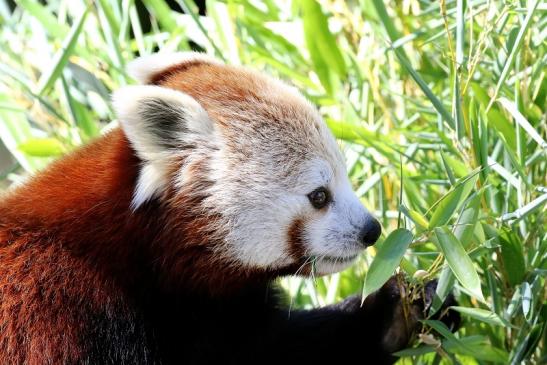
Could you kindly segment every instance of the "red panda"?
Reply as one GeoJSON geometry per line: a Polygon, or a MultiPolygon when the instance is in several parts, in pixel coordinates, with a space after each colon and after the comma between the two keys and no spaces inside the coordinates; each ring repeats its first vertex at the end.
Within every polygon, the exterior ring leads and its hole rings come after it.
{"type": "Polygon", "coordinates": [[[295,274],[326,274],[346,269],[366,246],[375,243],[382,228],[353,194],[337,144],[316,110],[299,93],[281,82],[241,67],[228,66],[198,53],[143,57],[132,64],[131,72],[143,85],[126,87],[114,93],[113,101],[121,127],[57,161],[0,200],[0,364],[232,364],[309,361],[321,364],[332,358],[341,359],[348,353],[361,353],[373,364],[392,363],[391,352],[407,345],[412,330],[401,328],[400,292],[393,280],[366,300],[361,308],[359,297],[351,297],[336,305],[307,311],[286,311],[272,282],[280,276],[295,274]]]}

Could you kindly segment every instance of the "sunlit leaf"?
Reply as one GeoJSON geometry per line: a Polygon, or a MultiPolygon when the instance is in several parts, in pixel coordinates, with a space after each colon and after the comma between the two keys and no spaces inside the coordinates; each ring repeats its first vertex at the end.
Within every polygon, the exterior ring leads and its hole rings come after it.
{"type": "Polygon", "coordinates": [[[412,233],[406,229],[400,228],[390,233],[390,235],[386,238],[377,252],[371,265],[370,266],[366,276],[363,291],[363,297],[365,297],[377,290],[389,279],[394,272],[411,242],[413,237],[412,233]]]}
{"type": "Polygon", "coordinates": [[[428,223],[426,219],[418,212],[414,210],[410,210],[404,206],[399,207],[401,208],[402,212],[416,224],[419,228],[423,229],[427,229],[428,225],[428,223]]]}
{"type": "Polygon", "coordinates": [[[83,28],[84,22],[88,13],[87,9],[74,24],[70,32],[63,42],[63,46],[57,53],[53,61],[47,64],[51,65],[48,70],[44,71],[40,78],[37,90],[40,95],[46,92],[53,84],[61,74],[70,57],[76,45],[79,36],[83,28]]]}
{"type": "Polygon", "coordinates": [[[476,297],[480,300],[484,300],[482,293],[480,280],[471,260],[458,240],[447,227],[439,227],[434,230],[441,250],[445,256],[447,262],[458,281],[476,297]]]}
{"type": "Polygon", "coordinates": [[[328,93],[333,93],[336,86],[336,81],[340,76],[345,76],[346,72],[345,62],[339,49],[336,41],[329,29],[327,19],[316,0],[304,0],[301,2],[303,14],[303,18],[304,34],[306,42],[315,71],[328,93]]]}
{"type": "Polygon", "coordinates": [[[494,313],[490,311],[478,308],[473,308],[454,306],[450,308],[472,318],[479,320],[486,323],[498,326],[507,326],[507,322],[494,313]]]}
{"type": "Polygon", "coordinates": [[[463,203],[473,189],[478,178],[476,174],[462,181],[440,199],[437,204],[429,222],[429,229],[434,228],[446,224],[454,214],[454,213],[463,203]]]}
{"type": "Polygon", "coordinates": [[[41,139],[29,139],[23,143],[18,146],[18,149],[23,152],[30,156],[39,157],[43,157],[58,156],[64,153],[66,149],[64,147],[61,142],[56,139],[52,138],[45,138],[41,139]]]}

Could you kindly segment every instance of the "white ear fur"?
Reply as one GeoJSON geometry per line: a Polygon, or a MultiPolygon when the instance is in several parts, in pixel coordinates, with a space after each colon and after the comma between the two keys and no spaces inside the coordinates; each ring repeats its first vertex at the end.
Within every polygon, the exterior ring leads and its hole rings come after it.
{"type": "Polygon", "coordinates": [[[182,52],[178,53],[158,53],[141,57],[129,63],[128,68],[128,73],[142,84],[148,84],[153,76],[170,67],[181,64],[190,62],[199,61],[205,63],[222,64],[222,62],[204,53],[192,52],[182,52]]]}
{"type": "Polygon", "coordinates": [[[113,102],[120,124],[133,148],[143,163],[132,204],[133,209],[165,190],[168,180],[167,172],[170,163],[174,163],[172,157],[177,156],[183,148],[190,146],[199,138],[212,138],[214,134],[214,126],[206,112],[197,101],[188,95],[181,92],[156,86],[128,86],[115,92],[113,96],[113,102]]]}

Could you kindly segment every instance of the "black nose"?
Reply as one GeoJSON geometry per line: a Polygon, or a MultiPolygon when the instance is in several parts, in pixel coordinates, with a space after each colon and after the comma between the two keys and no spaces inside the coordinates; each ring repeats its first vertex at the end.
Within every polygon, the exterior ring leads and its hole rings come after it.
{"type": "Polygon", "coordinates": [[[366,247],[373,245],[377,240],[381,234],[381,226],[379,222],[375,219],[371,219],[367,221],[367,222],[361,230],[360,235],[360,240],[366,247]]]}

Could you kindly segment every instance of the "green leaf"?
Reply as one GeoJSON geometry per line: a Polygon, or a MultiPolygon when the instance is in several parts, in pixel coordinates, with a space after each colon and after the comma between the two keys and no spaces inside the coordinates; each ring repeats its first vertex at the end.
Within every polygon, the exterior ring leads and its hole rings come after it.
{"type": "Polygon", "coordinates": [[[457,23],[456,32],[456,57],[455,61],[458,68],[463,66],[464,60],[465,33],[465,22],[466,0],[457,0],[456,5],[457,9],[456,14],[456,25],[457,23]]]}
{"type": "Polygon", "coordinates": [[[61,74],[62,88],[62,93],[65,98],[74,123],[79,127],[81,134],[84,140],[97,135],[99,133],[98,129],[98,125],[91,119],[90,114],[88,109],[83,106],[80,102],[73,98],[70,92],[70,89],[65,79],[61,74]]]}
{"type": "Polygon", "coordinates": [[[44,157],[57,156],[62,154],[66,151],[62,143],[56,139],[52,138],[44,138],[42,139],[30,139],[23,143],[18,146],[18,149],[23,152],[30,156],[39,157],[44,157]]]}
{"type": "Polygon", "coordinates": [[[460,90],[460,76],[455,70],[455,74],[453,76],[454,81],[453,84],[453,97],[454,113],[453,111],[455,122],[455,129],[458,140],[461,140],[463,137],[465,132],[464,119],[462,107],[462,96],[460,90]]]}
{"type": "Polygon", "coordinates": [[[100,6],[104,13],[108,23],[111,28],[111,32],[117,37],[119,36],[120,30],[120,26],[114,14],[112,7],[114,4],[107,2],[107,0],[98,0],[98,5],[100,6]]]}
{"type": "Polygon", "coordinates": [[[441,271],[441,273],[438,281],[435,295],[433,299],[429,314],[433,315],[439,311],[442,307],[444,301],[452,291],[455,282],[455,278],[449,266],[444,266],[441,271]]]}
{"type": "Polygon", "coordinates": [[[503,97],[498,100],[501,105],[512,115],[515,120],[527,133],[530,137],[544,149],[547,149],[547,143],[536,130],[520,112],[515,104],[506,98],[503,97]]]}
{"type": "Polygon", "coordinates": [[[457,210],[459,209],[474,187],[478,178],[478,174],[474,174],[470,177],[464,179],[438,201],[434,206],[436,205],[435,211],[433,213],[429,223],[429,228],[431,229],[446,224],[457,210]]]}
{"type": "Polygon", "coordinates": [[[467,205],[459,217],[456,225],[454,228],[454,234],[466,249],[468,247],[471,241],[473,234],[474,228],[477,222],[479,214],[480,202],[481,194],[477,194],[468,200],[467,205]]]}
{"type": "MultiPolygon", "coordinates": [[[[451,339],[447,339],[442,342],[442,347],[449,352],[473,357],[474,359],[493,362],[501,364],[507,364],[508,356],[507,352],[498,348],[492,346],[484,336],[476,336],[476,335],[454,340],[451,339]]],[[[411,348],[396,352],[393,355],[402,357],[417,356],[423,355],[429,353],[435,352],[435,347],[426,345],[422,345],[414,348],[411,348]]]]}
{"type": "MultiPolygon", "coordinates": [[[[486,118],[482,118],[487,120],[489,126],[492,126],[505,137],[506,141],[513,150],[516,148],[515,133],[514,129],[512,125],[507,119],[504,114],[498,109],[495,103],[492,108],[486,113],[486,118]]],[[[472,82],[471,87],[475,95],[475,100],[480,102],[481,106],[480,108],[477,106],[478,109],[482,110],[486,109],[486,105],[489,103],[489,98],[487,93],[479,84],[472,82]]]]}
{"type": "Polygon", "coordinates": [[[520,220],[524,218],[536,210],[538,210],[547,203],[547,193],[546,193],[533,200],[529,203],[510,213],[507,213],[501,216],[501,220],[503,221],[516,220],[520,220]]]}
{"type": "Polygon", "coordinates": [[[447,352],[470,356],[475,359],[506,365],[509,357],[507,352],[494,346],[483,336],[477,336],[475,335],[459,339],[459,344],[455,343],[451,340],[443,341],[443,347],[447,352]],[[464,347],[461,346],[463,343],[464,347]]]}
{"type": "Polygon", "coordinates": [[[456,180],[454,174],[449,166],[446,161],[441,149],[440,153],[442,162],[448,177],[451,184],[451,185],[455,185],[456,184],[456,180]]]}
{"type": "MultiPolygon", "coordinates": [[[[401,33],[397,29],[388,13],[383,0],[372,0],[372,3],[376,11],[377,15],[384,27],[392,44],[397,42],[401,37],[401,33]]],[[[400,51],[401,52],[401,56],[408,60],[408,57],[402,47],[400,51]]]]}
{"type": "Polygon", "coordinates": [[[45,30],[52,36],[58,38],[62,38],[67,33],[69,29],[64,24],[60,24],[53,14],[44,6],[37,1],[33,0],[19,0],[18,5],[22,7],[30,14],[36,18],[42,25],[45,30]]]}
{"type": "Polygon", "coordinates": [[[486,323],[498,326],[508,326],[508,322],[501,318],[496,314],[488,310],[476,308],[472,308],[457,306],[452,306],[450,308],[465,315],[470,317],[481,321],[486,323]]]}
{"type": "Polygon", "coordinates": [[[522,244],[518,238],[511,232],[507,231],[503,231],[499,237],[499,241],[501,248],[501,261],[503,264],[503,272],[509,285],[514,286],[520,284],[524,278],[526,270],[522,244]]]}
{"type": "Polygon", "coordinates": [[[394,231],[387,237],[378,250],[374,259],[370,266],[366,276],[363,291],[363,298],[380,288],[391,276],[399,264],[412,240],[413,236],[411,232],[403,228],[401,228],[394,231]]]}
{"type": "Polygon", "coordinates": [[[239,56],[237,34],[234,28],[233,19],[229,16],[228,7],[224,2],[207,0],[207,9],[209,16],[215,23],[215,28],[222,31],[217,32],[219,40],[219,45],[224,50],[225,58],[229,63],[239,65],[241,62],[239,56]]]}
{"type": "Polygon", "coordinates": [[[79,19],[74,24],[70,32],[64,41],[61,49],[57,53],[51,65],[50,69],[42,74],[38,86],[38,94],[43,95],[54,83],[61,74],[70,56],[76,45],[79,36],[83,28],[85,19],[88,13],[88,9],[86,9],[79,19]]]}
{"type": "Polygon", "coordinates": [[[330,68],[336,72],[340,76],[345,76],[346,72],[346,67],[345,62],[334,35],[330,31],[328,24],[328,19],[323,13],[319,5],[316,0],[303,0],[303,21],[315,30],[312,34],[315,43],[321,53],[322,57],[330,68]]]}
{"type": "Polygon", "coordinates": [[[428,225],[428,223],[426,219],[418,212],[414,210],[409,209],[405,206],[403,205],[402,204],[400,208],[402,212],[416,224],[416,226],[423,230],[427,229],[428,225]]]}
{"type": "Polygon", "coordinates": [[[507,77],[508,76],[516,56],[519,50],[522,45],[524,38],[530,24],[535,11],[540,0],[532,0],[530,4],[525,18],[511,50],[505,62],[505,64],[497,84],[495,88],[494,93],[487,108],[487,111],[496,99],[501,88],[504,84],[507,77]]]}
{"type": "MultiPolygon", "coordinates": [[[[185,14],[189,14],[194,23],[200,30],[209,43],[215,51],[215,55],[226,62],[226,58],[223,51],[219,47],[212,39],[210,33],[210,27],[206,27],[199,14],[197,10],[197,7],[194,2],[187,0],[178,0],[177,2],[184,12],[185,14]]],[[[172,14],[168,6],[165,6],[168,14],[172,14]]],[[[209,8],[209,1],[206,1],[206,7],[209,8]]],[[[153,0],[148,0],[151,3],[156,1],[153,0]]]]}
{"type": "Polygon", "coordinates": [[[142,0],[148,9],[155,17],[164,29],[169,32],[175,32],[177,27],[177,23],[174,17],[174,14],[164,0],[142,0]]]}
{"type": "Polygon", "coordinates": [[[346,75],[346,65],[339,49],[335,38],[329,30],[327,18],[323,13],[318,3],[314,0],[303,0],[301,4],[302,5],[304,34],[306,43],[315,71],[326,90],[330,94],[334,94],[337,79],[336,75],[343,77],[346,75]]]}
{"type": "Polygon", "coordinates": [[[428,326],[432,328],[445,338],[452,342],[453,346],[464,351],[471,351],[473,350],[464,343],[457,338],[455,336],[448,328],[443,322],[436,320],[423,320],[422,322],[428,326]]]}
{"type": "Polygon", "coordinates": [[[541,323],[536,325],[530,330],[525,331],[521,330],[520,336],[517,342],[517,346],[513,349],[511,358],[510,365],[516,365],[521,364],[526,357],[530,355],[537,345],[540,339],[542,334],[545,330],[545,323],[541,323]]]}
{"type": "Polygon", "coordinates": [[[451,126],[455,129],[455,123],[451,115],[447,111],[444,107],[442,103],[435,95],[428,86],[426,82],[422,78],[413,68],[406,58],[403,52],[398,48],[394,48],[393,50],[399,59],[400,62],[406,71],[408,71],[411,76],[415,81],[426,96],[431,102],[433,106],[437,111],[447,122],[451,126]]]}
{"type": "Polygon", "coordinates": [[[447,227],[439,227],[434,229],[440,248],[444,255],[451,269],[455,276],[464,288],[468,289],[475,297],[482,301],[484,301],[479,278],[472,261],[459,241],[447,227]]]}
{"type": "Polygon", "coordinates": [[[460,160],[457,159],[449,155],[443,154],[443,158],[446,163],[452,170],[456,178],[457,177],[462,177],[467,175],[468,173],[468,165],[467,165],[460,160]]]}

